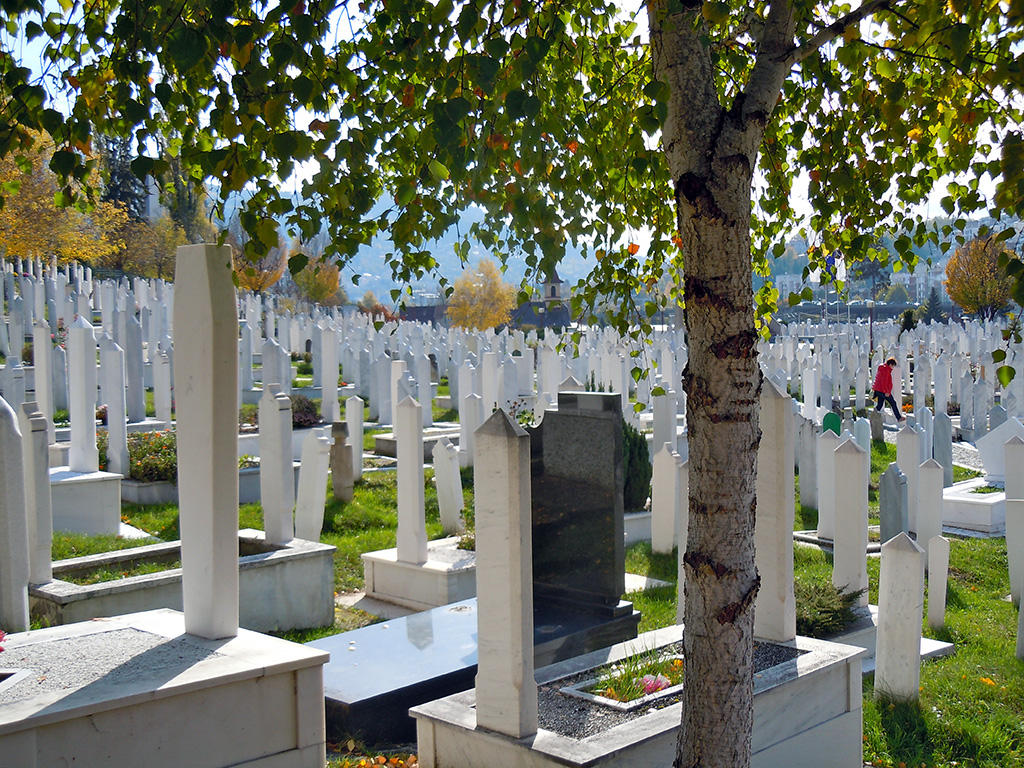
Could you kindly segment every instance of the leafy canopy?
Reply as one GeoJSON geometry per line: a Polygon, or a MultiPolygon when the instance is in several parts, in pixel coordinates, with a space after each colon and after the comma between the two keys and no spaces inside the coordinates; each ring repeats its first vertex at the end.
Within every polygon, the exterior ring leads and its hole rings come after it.
{"type": "MultiPolygon", "coordinates": [[[[136,174],[163,174],[180,165],[186,180],[211,183],[217,216],[224,221],[225,201],[243,191],[244,256],[253,260],[278,245],[282,221],[288,236],[308,240],[325,226],[332,237],[323,257],[341,261],[382,232],[395,246],[386,259],[398,280],[412,280],[435,266],[429,241],[455,223],[458,209],[477,204],[487,215],[458,246],[465,262],[473,235],[500,258],[521,257],[529,268],[522,299],[536,274],[546,274],[571,242],[599,256],[592,274],[574,292],[575,311],[585,313],[602,294],[610,294],[618,323],[653,318],[664,298],[635,303],[639,290],[680,269],[668,171],[657,141],[670,101],[687,99],[653,78],[643,12],[624,12],[611,0],[531,3],[520,0],[366,0],[362,3],[157,0],[143,4],[61,2],[58,10],[40,0],[4,0],[7,30],[0,43],[0,156],[32,154],[31,129],[49,133],[55,147],[49,165],[64,180],[57,199],[73,201],[96,162],[91,145],[94,131],[133,140],[136,174]],[[41,41],[44,72],[33,71],[18,59],[19,39],[41,41]],[[635,245],[641,229],[652,234],[648,249],[635,245]],[[281,184],[299,181],[298,197],[281,184]]],[[[793,66],[765,131],[752,216],[753,263],[765,274],[768,257],[784,253],[784,238],[801,222],[812,244],[812,268],[837,253],[854,260],[889,258],[875,244],[880,229],[895,232],[896,258],[913,265],[913,244],[953,241],[965,214],[985,207],[982,180],[1002,176],[997,208],[1010,206],[1024,194],[1024,144],[1019,134],[1021,3],[870,0],[858,9],[834,2],[793,4],[796,35],[785,61],[793,66]],[[922,201],[948,175],[956,176],[941,202],[955,223],[933,232],[902,208],[922,201]],[[804,222],[793,204],[794,183],[806,183],[813,214],[804,222]]],[[[715,91],[726,108],[752,77],[758,40],[768,20],[769,3],[708,2],[700,19],[715,67],[715,91]]],[[[769,307],[779,298],[769,284],[758,298],[769,307]]],[[[308,258],[297,253],[288,266],[297,274],[308,258]]]]}

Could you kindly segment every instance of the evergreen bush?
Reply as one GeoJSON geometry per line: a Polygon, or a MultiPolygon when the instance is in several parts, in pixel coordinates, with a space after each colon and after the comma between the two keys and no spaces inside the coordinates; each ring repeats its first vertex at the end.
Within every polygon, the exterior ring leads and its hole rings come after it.
{"type": "Polygon", "coordinates": [[[652,471],[646,439],[639,431],[623,419],[623,446],[624,456],[623,465],[625,478],[623,500],[625,510],[642,509],[650,493],[650,486],[652,471]]]}

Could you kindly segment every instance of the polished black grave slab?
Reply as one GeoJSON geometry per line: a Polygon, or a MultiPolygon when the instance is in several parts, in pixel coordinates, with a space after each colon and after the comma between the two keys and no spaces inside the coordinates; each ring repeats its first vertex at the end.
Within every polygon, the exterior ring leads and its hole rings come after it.
{"type": "MultiPolygon", "coordinates": [[[[378,743],[403,743],[415,740],[415,721],[407,715],[409,707],[472,688],[477,668],[477,620],[476,599],[471,599],[314,641],[307,645],[331,653],[331,660],[324,668],[325,706],[328,739],[334,741],[356,736],[370,745],[378,743]]],[[[563,606],[535,609],[535,664],[537,668],[616,643],[624,636],[635,636],[640,614],[628,603],[622,603],[621,615],[613,620],[563,606]]]]}

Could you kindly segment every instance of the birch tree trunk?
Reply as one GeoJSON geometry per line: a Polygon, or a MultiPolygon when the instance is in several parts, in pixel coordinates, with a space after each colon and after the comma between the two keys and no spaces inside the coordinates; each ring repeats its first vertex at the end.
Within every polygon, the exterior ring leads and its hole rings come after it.
{"type": "Polygon", "coordinates": [[[684,297],[690,356],[682,378],[687,397],[690,462],[689,534],[685,562],[685,637],[686,677],[684,708],[675,767],[680,768],[741,768],[750,764],[753,715],[753,679],[752,672],[753,604],[760,584],[754,561],[754,533],[756,456],[760,434],[757,409],[761,380],[756,354],[750,243],[751,181],[764,128],[785,77],[771,49],[773,39],[781,47],[792,32],[792,14],[785,2],[773,2],[758,58],[745,89],[727,109],[720,104],[698,7],[668,13],[669,0],[657,0],[648,4],[655,77],[669,84],[670,98],[662,139],[672,176],[684,264],[684,297]]]}

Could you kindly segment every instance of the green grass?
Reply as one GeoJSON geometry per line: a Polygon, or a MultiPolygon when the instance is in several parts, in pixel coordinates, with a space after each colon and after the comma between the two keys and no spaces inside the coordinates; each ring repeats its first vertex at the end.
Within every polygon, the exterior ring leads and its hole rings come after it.
{"type": "Polygon", "coordinates": [[[985,494],[1000,493],[1004,491],[1004,489],[995,486],[987,485],[976,488],[970,492],[977,494],[985,494]]]}
{"type": "MultiPolygon", "coordinates": [[[[920,703],[913,706],[874,701],[872,677],[864,680],[864,760],[889,768],[905,766],[996,768],[1024,764],[1024,663],[1014,658],[1017,612],[1003,597],[1009,592],[1006,546],[1004,539],[952,539],[946,627],[937,633],[925,628],[925,635],[956,643],[955,655],[922,664],[920,703]]],[[[395,546],[396,496],[395,472],[372,472],[355,485],[355,498],[345,505],[329,496],[322,540],[337,547],[335,559],[335,589],[340,592],[363,587],[360,553],[395,546]]],[[[626,549],[626,570],[670,582],[668,586],[626,595],[642,614],[641,632],[674,623],[677,597],[675,555],[653,555],[648,543],[638,543],[626,549]]],[[[124,519],[164,540],[177,538],[177,508],[172,505],[145,507],[123,504],[124,519]]],[[[148,543],[104,537],[54,535],[54,557],[58,559],[148,543]]],[[[824,583],[831,580],[831,557],[814,547],[794,547],[794,569],[797,582],[824,583]]],[[[338,608],[334,626],[281,634],[300,642],[375,622],[375,618],[355,609],[338,608]]],[[[428,472],[424,477],[428,536],[441,536],[435,492],[428,472]]],[[[246,505],[240,509],[240,527],[262,528],[260,505],[246,505]]],[[[879,558],[868,558],[869,600],[877,605],[879,558]]],[[[467,517],[472,523],[472,470],[462,471],[467,517]]],[[[873,483],[892,457],[888,448],[880,449],[872,464],[873,483]]],[[[813,510],[797,507],[797,527],[813,528],[817,521],[813,510]]]]}
{"type": "MultiPolygon", "coordinates": [[[[945,628],[937,632],[930,631],[922,618],[924,635],[955,643],[955,655],[922,663],[920,703],[909,705],[874,700],[873,675],[864,679],[864,761],[888,768],[903,766],[994,768],[1024,765],[1024,663],[1014,658],[1017,612],[1004,598],[1009,591],[1005,539],[952,539],[945,628]]],[[[674,623],[676,595],[674,556],[651,555],[649,544],[639,543],[626,550],[626,563],[629,571],[673,582],[671,586],[626,595],[643,614],[641,632],[674,623]]],[[[831,580],[831,557],[814,547],[794,547],[794,569],[797,582],[821,582],[831,580]]],[[[880,558],[868,558],[869,601],[877,605],[880,558]]]]}
{"type": "Polygon", "coordinates": [[[917,705],[897,705],[874,701],[871,676],[865,680],[864,716],[865,758],[884,766],[973,766],[984,768],[1024,765],[1024,663],[1014,657],[1017,616],[1012,604],[1002,599],[1009,591],[1005,539],[952,539],[945,628],[936,633],[925,628],[925,635],[955,643],[956,654],[921,665],[921,698],[917,705]]]}
{"type": "Polygon", "coordinates": [[[965,480],[972,479],[979,477],[983,474],[977,470],[957,465],[953,465],[953,479],[954,483],[961,482],[965,480]]]}
{"type": "Polygon", "coordinates": [[[124,568],[112,567],[103,567],[79,574],[62,574],[61,580],[80,585],[92,585],[104,582],[114,581],[125,578],[175,569],[181,567],[180,560],[162,562],[143,562],[124,568]]]}

